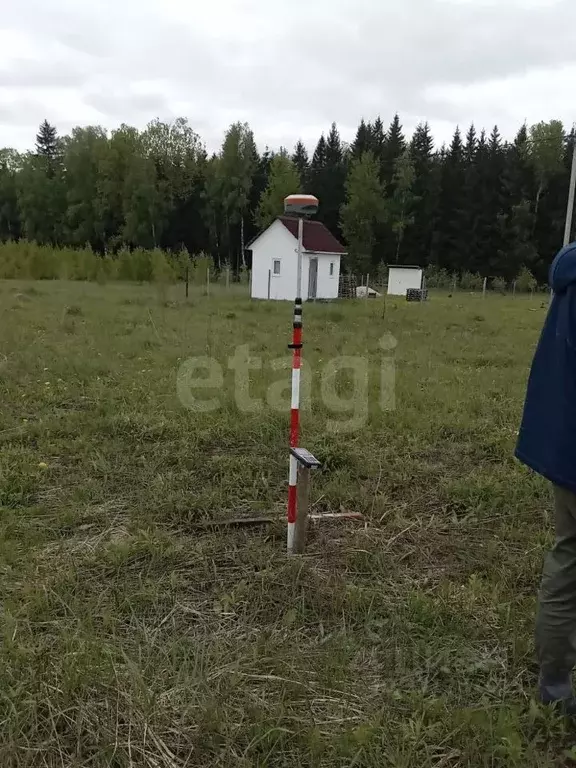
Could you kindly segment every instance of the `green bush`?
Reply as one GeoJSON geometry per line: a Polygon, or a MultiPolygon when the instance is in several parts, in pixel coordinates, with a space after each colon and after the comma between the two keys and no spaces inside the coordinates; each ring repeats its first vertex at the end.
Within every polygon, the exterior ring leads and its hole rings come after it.
{"type": "Polygon", "coordinates": [[[210,276],[211,282],[213,282],[214,274],[214,264],[212,259],[204,253],[201,253],[193,258],[190,273],[190,282],[199,286],[206,286],[207,282],[208,270],[210,270],[210,276]]]}
{"type": "Polygon", "coordinates": [[[506,293],[507,285],[506,281],[500,277],[495,277],[492,281],[491,287],[493,291],[498,292],[504,294],[506,293]]]}
{"type": "Polygon", "coordinates": [[[431,266],[426,269],[425,274],[426,283],[427,287],[432,288],[446,289],[453,288],[455,276],[450,274],[445,268],[439,269],[435,266],[431,266]]]}
{"type": "MultiPolygon", "coordinates": [[[[114,279],[127,281],[160,283],[166,285],[175,281],[180,275],[184,276],[187,252],[183,251],[180,255],[176,256],[158,249],[151,250],[123,248],[114,256],[95,253],[89,243],[84,248],[54,247],[24,240],[16,242],[10,241],[0,244],[0,279],[31,279],[38,280],[57,279],[87,281],[96,281],[102,284],[114,279]]],[[[212,267],[212,259],[203,255],[196,263],[197,281],[206,284],[206,270],[212,267]]]]}
{"type": "Polygon", "coordinates": [[[478,273],[473,273],[466,271],[462,273],[460,281],[460,287],[464,290],[473,290],[471,291],[481,290],[483,287],[484,280],[482,276],[478,273]]]}
{"type": "Polygon", "coordinates": [[[516,290],[520,292],[531,292],[537,288],[537,282],[532,273],[527,267],[523,266],[516,278],[516,290]]]}

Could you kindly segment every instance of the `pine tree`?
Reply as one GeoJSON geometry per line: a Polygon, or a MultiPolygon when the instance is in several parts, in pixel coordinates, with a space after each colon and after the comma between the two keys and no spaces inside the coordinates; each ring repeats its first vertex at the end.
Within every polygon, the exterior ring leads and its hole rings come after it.
{"type": "Polygon", "coordinates": [[[535,183],[534,169],[530,159],[530,151],[527,127],[525,123],[519,130],[512,144],[506,148],[503,183],[510,207],[533,199],[535,183]]]}
{"type": "MultiPolygon", "coordinates": [[[[380,153],[380,168],[381,180],[386,190],[389,201],[394,201],[396,186],[395,174],[397,161],[403,154],[406,148],[406,143],[398,115],[396,114],[383,140],[380,153]]],[[[392,220],[390,219],[379,227],[377,235],[378,250],[384,255],[386,259],[392,260],[397,251],[398,241],[397,234],[392,228],[392,220]]],[[[388,204],[394,208],[393,203],[388,204]]]]}
{"type": "Polygon", "coordinates": [[[296,145],[292,157],[292,161],[298,172],[300,180],[299,191],[304,192],[308,187],[309,165],[310,167],[308,153],[302,141],[300,139],[296,145]]]}
{"type": "Polygon", "coordinates": [[[323,212],[322,219],[330,231],[337,236],[340,236],[340,208],[345,196],[345,187],[347,172],[347,161],[336,123],[333,123],[326,142],[326,170],[324,196],[324,202],[321,201],[323,212]]]}
{"type": "Polygon", "coordinates": [[[18,204],[23,231],[26,237],[41,244],[59,245],[66,241],[64,224],[66,211],[66,193],[65,180],[60,172],[51,172],[47,167],[46,158],[30,153],[24,159],[17,177],[18,197],[18,204]]]}
{"type": "Polygon", "coordinates": [[[319,198],[319,213],[318,217],[334,235],[339,236],[339,215],[340,207],[344,198],[344,189],[346,178],[346,164],[342,144],[335,122],[332,127],[326,140],[322,134],[315,150],[310,169],[310,191],[319,198]]]}
{"type": "Polygon", "coordinates": [[[464,185],[465,169],[463,146],[459,128],[457,128],[450,146],[444,158],[441,158],[441,184],[439,204],[438,247],[438,265],[450,271],[460,271],[467,257],[468,238],[465,229],[462,225],[465,214],[462,205],[462,193],[464,185]]]}
{"type": "Polygon", "coordinates": [[[40,125],[39,131],[36,137],[36,154],[39,159],[39,167],[43,168],[48,178],[51,179],[62,172],[59,161],[61,144],[58,138],[56,128],[46,120],[40,125]]]}
{"type": "Polygon", "coordinates": [[[370,143],[370,149],[381,168],[384,158],[383,156],[386,137],[383,123],[380,116],[378,116],[373,124],[369,125],[370,134],[371,138],[370,143]]]}
{"type": "Polygon", "coordinates": [[[483,132],[479,142],[474,124],[471,125],[467,133],[463,151],[464,173],[461,204],[462,208],[462,217],[461,224],[466,230],[468,234],[466,253],[460,261],[460,270],[476,271],[481,260],[477,235],[477,223],[480,203],[479,198],[479,165],[485,145],[485,140],[483,132]],[[480,143],[482,148],[479,150],[480,143]]]}
{"type": "Polygon", "coordinates": [[[481,251],[486,270],[490,275],[503,276],[505,271],[500,263],[503,244],[503,227],[506,215],[505,204],[505,194],[503,182],[505,162],[505,156],[500,133],[498,127],[494,126],[488,142],[488,151],[483,193],[483,219],[481,251]]]}
{"type": "Polygon", "coordinates": [[[398,114],[396,114],[393,119],[384,139],[382,149],[382,162],[381,166],[382,178],[386,185],[392,185],[397,159],[402,155],[406,147],[406,143],[398,114]]]}
{"type": "Polygon", "coordinates": [[[317,189],[322,183],[322,179],[326,164],[326,141],[323,133],[316,146],[310,166],[310,179],[311,193],[317,194],[317,189]]]}
{"type": "Polygon", "coordinates": [[[52,161],[56,158],[58,146],[58,140],[56,127],[53,126],[45,119],[39,128],[36,138],[36,151],[37,155],[45,157],[52,161]]]}
{"type": "Polygon", "coordinates": [[[469,165],[474,161],[477,147],[477,138],[476,129],[473,123],[472,123],[467,133],[466,138],[464,149],[464,162],[469,165]]]}
{"type": "Polygon", "coordinates": [[[424,265],[429,262],[432,248],[432,238],[436,222],[438,201],[434,157],[434,145],[429,125],[426,123],[417,125],[410,144],[410,155],[414,168],[414,182],[412,188],[414,196],[413,213],[414,223],[404,234],[404,250],[409,260],[414,263],[424,265]]]}
{"type": "Polygon", "coordinates": [[[356,136],[351,146],[351,154],[354,159],[361,157],[364,153],[373,149],[372,145],[373,141],[371,126],[362,119],[357,130],[356,136]]]}
{"type": "Polygon", "coordinates": [[[56,129],[45,120],[41,125],[37,136],[36,152],[28,154],[25,158],[17,178],[18,194],[18,204],[24,233],[28,238],[44,244],[59,244],[65,242],[66,234],[64,225],[66,209],[66,190],[62,164],[60,160],[60,142],[56,134],[56,129]]]}

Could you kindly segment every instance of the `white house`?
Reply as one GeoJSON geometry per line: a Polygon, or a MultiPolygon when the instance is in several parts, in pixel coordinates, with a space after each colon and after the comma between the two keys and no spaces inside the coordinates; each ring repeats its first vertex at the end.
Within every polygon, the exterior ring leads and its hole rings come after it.
{"type": "MultiPolygon", "coordinates": [[[[292,300],[296,297],[297,281],[298,219],[290,216],[281,216],[249,243],[247,247],[252,251],[251,296],[258,299],[292,300]]],[[[302,285],[303,299],[336,299],[338,295],[341,256],[347,251],[320,221],[305,220],[303,234],[302,285]]]]}
{"type": "Polygon", "coordinates": [[[398,265],[396,266],[389,266],[388,275],[388,286],[387,291],[388,295],[406,296],[407,289],[419,289],[422,287],[423,275],[423,271],[421,267],[408,265],[398,265]]]}

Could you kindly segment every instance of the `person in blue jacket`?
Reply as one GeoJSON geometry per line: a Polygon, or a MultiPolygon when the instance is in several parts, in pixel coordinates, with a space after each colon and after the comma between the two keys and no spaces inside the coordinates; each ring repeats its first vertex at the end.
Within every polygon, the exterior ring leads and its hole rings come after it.
{"type": "Polygon", "coordinates": [[[576,661],[576,242],[559,251],[550,269],[550,285],[553,291],[553,297],[535,354],[529,378],[523,417],[516,450],[516,458],[553,483],[555,502],[555,544],[545,563],[539,599],[535,638],[540,670],[539,688],[541,701],[547,704],[559,704],[566,714],[576,715],[576,698],[573,693],[571,677],[576,661]]]}

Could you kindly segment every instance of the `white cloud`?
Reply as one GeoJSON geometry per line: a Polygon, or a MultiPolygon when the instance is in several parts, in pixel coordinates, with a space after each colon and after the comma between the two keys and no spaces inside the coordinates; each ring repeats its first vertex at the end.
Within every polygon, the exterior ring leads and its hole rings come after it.
{"type": "Polygon", "coordinates": [[[360,117],[372,118],[380,113],[386,123],[398,110],[408,131],[421,119],[429,120],[439,141],[448,140],[456,123],[490,127],[496,122],[507,136],[514,132],[521,122],[558,117],[569,123],[574,119],[565,96],[576,71],[573,31],[576,24],[576,4],[571,0],[318,0],[214,0],[203,4],[180,0],[95,0],[89,4],[68,0],[20,0],[4,7],[0,32],[0,145],[31,147],[38,124],[46,117],[65,133],[75,124],[99,123],[110,129],[125,121],[141,127],[154,117],[169,119],[183,113],[214,150],[231,120],[248,120],[260,144],[292,146],[300,136],[311,146],[335,119],[344,137],[351,140],[360,117]]]}

